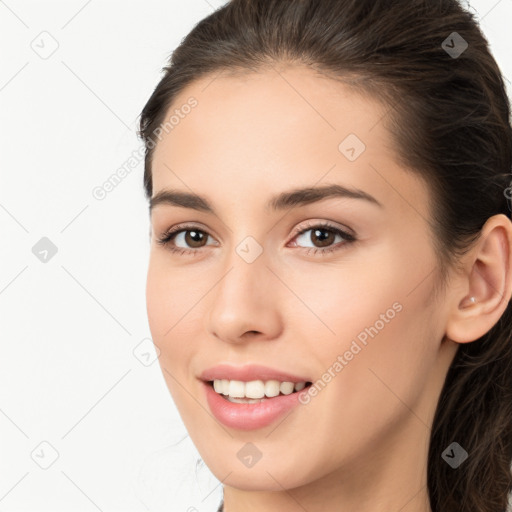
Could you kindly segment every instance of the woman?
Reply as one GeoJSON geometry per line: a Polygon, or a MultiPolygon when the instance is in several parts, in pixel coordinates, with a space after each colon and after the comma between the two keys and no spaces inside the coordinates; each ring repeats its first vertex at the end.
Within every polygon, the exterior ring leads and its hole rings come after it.
{"type": "Polygon", "coordinates": [[[151,211],[151,251],[147,280],[147,315],[164,377],[183,420],[205,463],[223,485],[223,511],[452,511],[504,512],[512,485],[512,225],[507,190],[511,183],[512,143],[509,102],[501,73],[475,20],[456,0],[233,0],[197,24],[178,47],[141,116],[140,133],[146,145],[144,185],[151,211]]]}

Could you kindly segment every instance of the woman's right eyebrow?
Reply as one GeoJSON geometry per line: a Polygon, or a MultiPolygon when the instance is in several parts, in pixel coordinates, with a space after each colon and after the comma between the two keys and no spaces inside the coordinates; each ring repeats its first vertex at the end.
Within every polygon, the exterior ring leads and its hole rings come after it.
{"type": "MultiPolygon", "coordinates": [[[[265,206],[267,210],[269,209],[278,211],[302,206],[333,197],[338,197],[364,200],[381,208],[385,208],[376,198],[366,192],[356,188],[350,188],[337,184],[331,184],[320,187],[311,187],[299,188],[282,192],[269,200],[265,206]]],[[[157,205],[168,205],[192,209],[217,215],[213,207],[206,197],[201,196],[197,194],[173,189],[162,189],[151,198],[149,206],[150,214],[157,205]]]]}

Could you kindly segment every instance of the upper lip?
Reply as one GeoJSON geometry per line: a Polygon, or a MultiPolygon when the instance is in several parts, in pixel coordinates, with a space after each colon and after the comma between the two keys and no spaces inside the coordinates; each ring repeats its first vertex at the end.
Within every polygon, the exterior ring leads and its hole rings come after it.
{"type": "Polygon", "coordinates": [[[207,369],[202,372],[199,378],[204,381],[209,381],[225,379],[230,380],[236,380],[246,382],[257,380],[267,381],[270,380],[277,380],[281,382],[290,382],[294,383],[305,382],[310,382],[309,378],[299,376],[283,371],[260,365],[253,364],[241,366],[234,366],[226,364],[221,364],[207,369]]]}

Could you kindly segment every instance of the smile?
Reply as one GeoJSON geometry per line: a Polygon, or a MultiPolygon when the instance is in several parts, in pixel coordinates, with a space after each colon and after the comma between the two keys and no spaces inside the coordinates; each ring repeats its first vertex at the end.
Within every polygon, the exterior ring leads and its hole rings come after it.
{"type": "Polygon", "coordinates": [[[264,381],[262,380],[255,380],[247,382],[238,380],[220,379],[213,380],[213,387],[216,393],[223,396],[232,403],[258,403],[269,398],[273,398],[282,395],[289,395],[297,391],[304,389],[309,382],[293,382],[273,380],[264,381]]]}
{"type": "Polygon", "coordinates": [[[247,382],[225,380],[228,384],[228,394],[223,393],[225,384],[224,379],[218,379],[217,389],[222,389],[221,393],[214,389],[215,381],[203,381],[202,385],[204,389],[207,404],[213,416],[221,423],[227,427],[239,430],[254,430],[263,428],[276,422],[287,413],[301,404],[300,395],[307,392],[311,384],[302,382],[298,383],[271,381],[251,381],[247,382]],[[260,398],[247,398],[246,393],[252,394],[251,387],[260,394],[263,388],[266,393],[260,398]],[[287,394],[281,392],[281,385],[286,392],[290,391],[291,384],[293,384],[293,390],[287,394]],[[230,396],[232,387],[234,394],[243,395],[239,397],[230,396]],[[269,392],[272,396],[266,396],[267,384],[269,392]],[[296,385],[300,390],[295,390],[296,385]],[[246,390],[249,383],[249,391],[246,390]]]}

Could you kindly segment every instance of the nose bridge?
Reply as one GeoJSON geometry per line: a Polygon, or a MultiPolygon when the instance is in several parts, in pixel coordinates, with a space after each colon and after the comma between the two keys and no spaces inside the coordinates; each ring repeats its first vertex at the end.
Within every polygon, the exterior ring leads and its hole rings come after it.
{"type": "Polygon", "coordinates": [[[267,267],[267,257],[264,252],[263,247],[256,239],[251,236],[247,236],[238,245],[234,246],[226,256],[225,263],[225,267],[228,272],[224,279],[219,283],[219,287],[217,293],[217,298],[221,300],[227,301],[230,307],[237,306],[241,308],[247,308],[251,309],[256,307],[263,301],[264,297],[262,292],[272,274],[267,267]]]}
{"type": "Polygon", "coordinates": [[[230,271],[219,285],[222,290],[222,294],[228,296],[235,294],[238,300],[253,302],[260,300],[260,295],[261,289],[264,284],[270,277],[271,273],[267,267],[268,261],[268,255],[264,248],[264,241],[265,233],[259,232],[254,236],[248,233],[250,230],[245,223],[245,228],[231,232],[231,241],[226,246],[230,248],[226,252],[223,263],[227,272],[230,271]]]}
{"type": "Polygon", "coordinates": [[[225,255],[222,277],[213,291],[209,319],[209,330],[225,341],[238,341],[246,331],[257,331],[267,336],[273,337],[279,328],[279,313],[277,309],[278,299],[274,285],[275,277],[267,266],[268,258],[261,243],[251,236],[246,236],[225,255]]]}

